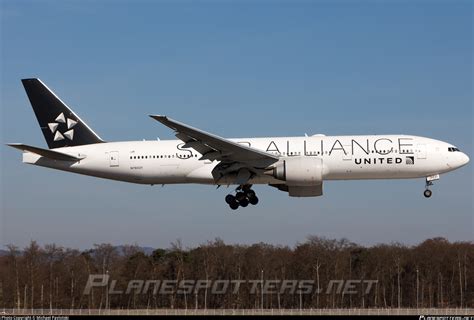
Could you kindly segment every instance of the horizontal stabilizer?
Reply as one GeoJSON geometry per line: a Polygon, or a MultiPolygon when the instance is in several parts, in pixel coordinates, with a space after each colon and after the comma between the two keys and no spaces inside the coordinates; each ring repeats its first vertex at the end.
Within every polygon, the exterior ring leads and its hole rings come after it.
{"type": "Polygon", "coordinates": [[[84,158],[85,157],[77,157],[56,151],[35,147],[23,144],[11,143],[13,144],[7,144],[7,145],[20,150],[25,151],[31,152],[50,159],[62,161],[78,161],[84,158]]]}

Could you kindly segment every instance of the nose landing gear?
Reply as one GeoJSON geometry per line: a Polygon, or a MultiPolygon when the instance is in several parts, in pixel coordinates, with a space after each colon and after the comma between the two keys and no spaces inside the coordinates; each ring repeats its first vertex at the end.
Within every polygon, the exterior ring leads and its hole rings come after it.
{"type": "Polygon", "coordinates": [[[430,198],[432,195],[432,191],[428,188],[433,185],[433,181],[438,180],[439,178],[439,174],[435,175],[434,175],[426,177],[426,180],[425,189],[424,193],[423,193],[426,198],[430,198]]]}
{"type": "Polygon", "coordinates": [[[251,185],[243,185],[236,188],[236,195],[228,194],[225,198],[226,203],[228,204],[231,209],[236,210],[239,206],[246,207],[250,204],[255,205],[259,202],[258,198],[255,192],[251,189],[251,185]]]}

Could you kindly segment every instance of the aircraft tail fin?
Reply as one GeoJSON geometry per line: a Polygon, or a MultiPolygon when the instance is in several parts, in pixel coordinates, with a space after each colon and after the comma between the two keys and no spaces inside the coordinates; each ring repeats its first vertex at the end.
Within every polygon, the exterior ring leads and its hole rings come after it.
{"type": "Polygon", "coordinates": [[[50,149],[72,146],[91,144],[105,142],[83,121],[57,96],[39,79],[33,78],[31,79],[23,79],[21,80],[34,111],[45,139],[50,149]]]}

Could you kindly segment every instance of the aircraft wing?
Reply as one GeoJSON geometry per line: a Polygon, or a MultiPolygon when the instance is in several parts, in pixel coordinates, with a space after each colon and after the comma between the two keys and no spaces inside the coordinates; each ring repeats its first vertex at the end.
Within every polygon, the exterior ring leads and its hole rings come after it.
{"type": "Polygon", "coordinates": [[[198,129],[171,119],[165,116],[157,115],[151,115],[149,116],[175,131],[177,138],[185,142],[184,148],[192,148],[203,155],[199,160],[216,160],[225,163],[240,163],[245,164],[250,167],[260,168],[262,169],[278,161],[278,157],[263,151],[248,147],[218,136],[198,129]]]}

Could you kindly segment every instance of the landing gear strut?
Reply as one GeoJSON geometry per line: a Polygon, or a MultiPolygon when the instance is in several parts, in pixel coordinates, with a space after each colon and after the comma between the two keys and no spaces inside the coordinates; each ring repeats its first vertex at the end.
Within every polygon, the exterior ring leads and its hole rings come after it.
{"type": "Polygon", "coordinates": [[[426,177],[426,181],[424,195],[426,198],[430,198],[432,195],[432,191],[428,188],[433,185],[433,181],[439,179],[439,175],[432,175],[434,176],[430,176],[426,177]]]}
{"type": "Polygon", "coordinates": [[[239,206],[246,207],[250,204],[255,205],[259,202],[258,198],[255,192],[251,189],[251,185],[243,185],[236,188],[236,195],[228,194],[225,198],[226,203],[230,206],[231,209],[236,210],[239,206]]]}

